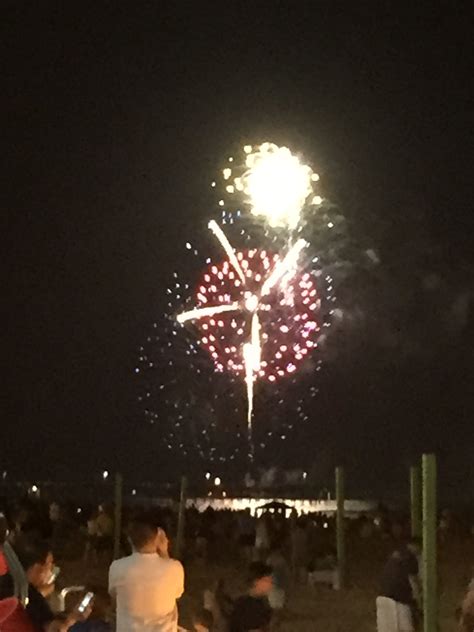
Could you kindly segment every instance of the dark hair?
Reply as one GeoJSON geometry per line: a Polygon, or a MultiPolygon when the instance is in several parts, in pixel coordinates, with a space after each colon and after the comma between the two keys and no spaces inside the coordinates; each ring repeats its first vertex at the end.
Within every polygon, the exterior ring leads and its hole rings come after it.
{"type": "Polygon", "coordinates": [[[36,564],[44,564],[48,556],[52,551],[50,544],[45,540],[37,538],[27,537],[21,537],[15,541],[14,548],[18,558],[25,571],[27,570],[36,564]]]}
{"type": "Polygon", "coordinates": [[[413,546],[422,547],[422,539],[419,537],[415,536],[411,536],[409,537],[405,537],[400,540],[399,541],[399,550],[406,550],[410,545],[413,546]]]}
{"type": "Polygon", "coordinates": [[[197,624],[201,625],[210,629],[214,622],[212,612],[208,610],[203,608],[198,611],[198,612],[194,614],[193,619],[193,624],[197,624]]]}
{"type": "Polygon", "coordinates": [[[146,545],[156,537],[157,531],[160,527],[160,521],[157,515],[153,513],[147,512],[135,516],[130,523],[128,531],[130,539],[135,549],[139,549],[146,545]]]}
{"type": "Polygon", "coordinates": [[[257,561],[249,565],[247,576],[247,580],[249,585],[253,585],[257,581],[265,577],[271,576],[273,571],[272,567],[262,562],[257,561]]]}

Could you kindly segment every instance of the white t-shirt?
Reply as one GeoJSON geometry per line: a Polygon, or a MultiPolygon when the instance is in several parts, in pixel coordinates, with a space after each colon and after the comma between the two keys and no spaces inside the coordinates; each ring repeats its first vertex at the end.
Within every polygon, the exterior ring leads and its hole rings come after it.
{"type": "Polygon", "coordinates": [[[117,632],[177,632],[177,612],[176,601],[184,592],[184,571],[180,562],[172,559],[164,559],[155,554],[146,554],[134,553],[130,556],[113,562],[109,572],[109,593],[117,598],[117,632]]]}

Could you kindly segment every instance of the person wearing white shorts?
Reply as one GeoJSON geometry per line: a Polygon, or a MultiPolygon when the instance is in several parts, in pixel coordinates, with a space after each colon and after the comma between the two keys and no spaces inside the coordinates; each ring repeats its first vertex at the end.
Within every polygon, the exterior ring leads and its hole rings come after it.
{"type": "Polygon", "coordinates": [[[414,628],[412,612],[410,606],[397,602],[390,598],[379,596],[376,601],[377,617],[377,632],[414,632],[414,628]]]}
{"type": "Polygon", "coordinates": [[[411,541],[393,552],[389,558],[383,570],[380,586],[380,591],[376,601],[377,625],[377,632],[414,632],[415,628],[414,614],[419,595],[418,565],[417,556],[419,549],[418,542],[411,541]]]}

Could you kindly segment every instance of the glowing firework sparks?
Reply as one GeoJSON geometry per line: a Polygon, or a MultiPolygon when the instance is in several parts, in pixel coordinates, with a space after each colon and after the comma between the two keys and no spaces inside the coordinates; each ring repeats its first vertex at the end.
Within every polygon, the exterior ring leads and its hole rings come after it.
{"type": "Polygon", "coordinates": [[[284,275],[295,269],[302,249],[308,245],[304,239],[300,239],[296,243],[290,250],[282,261],[279,262],[275,267],[273,271],[263,284],[261,293],[264,295],[268,294],[273,287],[278,284],[284,275]]]}
{"type": "Polygon", "coordinates": [[[245,343],[243,347],[243,353],[245,368],[245,379],[247,387],[248,410],[247,415],[247,421],[249,437],[251,440],[251,435],[253,408],[253,392],[255,376],[259,372],[261,365],[261,352],[260,325],[257,313],[254,313],[252,317],[251,336],[251,342],[245,343]]]}
{"type": "Polygon", "coordinates": [[[335,256],[334,240],[344,220],[326,205],[306,223],[309,208],[324,203],[316,184],[320,177],[286,148],[266,142],[262,145],[245,145],[242,152],[229,159],[211,185],[218,194],[219,215],[207,225],[222,249],[222,257],[211,260],[202,231],[192,228],[193,240],[185,243],[186,251],[166,290],[167,305],[163,320],[157,320],[140,349],[135,370],[140,390],[138,398],[146,422],[155,428],[164,449],[173,451],[173,462],[201,459],[203,463],[236,464],[256,448],[272,455],[280,440],[286,440],[297,422],[309,422],[314,410],[312,398],[317,397],[316,374],[322,367],[322,359],[311,352],[326,338],[331,314],[336,314],[332,277],[328,273],[335,256]],[[256,412],[266,407],[253,436],[254,396],[258,396],[256,412]],[[247,415],[248,435],[240,426],[247,415]],[[309,255],[308,240],[319,256],[309,255]],[[194,265],[196,261],[205,262],[204,270],[194,265]],[[188,256],[196,257],[190,267],[188,256]],[[246,389],[247,397],[242,398],[242,387],[246,389]],[[326,232],[337,225],[338,231],[326,232]],[[320,292],[325,296],[322,306],[320,292]]]}
{"type": "MultiPolygon", "coordinates": [[[[235,187],[229,184],[225,189],[231,193],[235,190],[243,192],[246,196],[253,215],[262,216],[272,226],[286,227],[294,230],[299,224],[301,212],[308,199],[314,194],[313,185],[319,178],[308,165],[303,165],[297,156],[293,155],[287,147],[280,147],[271,143],[264,143],[253,152],[249,145],[244,148],[246,155],[245,164],[247,169],[241,177],[234,178],[235,187]]],[[[319,195],[311,198],[311,204],[319,204],[323,201],[319,195]]],[[[224,178],[229,179],[232,171],[227,168],[224,173],[224,178]]]]}
{"type": "Polygon", "coordinates": [[[181,313],[176,317],[179,324],[194,320],[202,333],[201,344],[207,348],[214,361],[217,370],[222,371],[226,368],[238,373],[244,373],[248,399],[247,418],[249,437],[251,436],[255,379],[267,377],[270,382],[295,371],[297,365],[316,344],[313,337],[320,330],[312,314],[319,309],[320,304],[315,286],[309,274],[298,274],[297,266],[301,252],[308,244],[302,239],[298,240],[281,260],[278,254],[271,256],[264,251],[235,252],[221,228],[214,222],[210,222],[209,227],[219,240],[229,258],[219,266],[211,265],[198,288],[197,297],[199,304],[195,309],[181,313]],[[280,344],[289,333],[288,344],[280,344]],[[259,314],[265,319],[262,325],[259,314]],[[292,338],[291,330],[298,335],[292,338]],[[222,330],[227,330],[227,334],[221,334],[222,330]],[[222,303],[209,305],[210,302],[222,303]]]}
{"type": "Polygon", "coordinates": [[[208,316],[213,316],[221,313],[235,311],[240,308],[238,303],[233,303],[228,305],[215,306],[211,307],[195,309],[182,313],[177,316],[177,321],[182,324],[188,321],[208,316]]]}
{"type": "Polygon", "coordinates": [[[223,247],[225,251],[228,256],[230,261],[242,281],[245,285],[245,277],[241,267],[233,249],[228,240],[224,232],[220,227],[215,220],[211,220],[208,225],[209,229],[213,232],[223,247]]]}

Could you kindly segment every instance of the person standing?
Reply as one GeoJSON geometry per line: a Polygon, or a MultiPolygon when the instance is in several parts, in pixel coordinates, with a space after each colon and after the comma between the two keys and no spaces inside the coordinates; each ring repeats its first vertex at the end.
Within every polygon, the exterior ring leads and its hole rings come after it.
{"type": "Polygon", "coordinates": [[[410,540],[407,545],[401,547],[392,553],[384,568],[382,575],[379,595],[376,601],[377,617],[377,632],[414,632],[420,597],[418,562],[417,558],[420,551],[418,541],[410,540]]]}
{"type": "Polygon", "coordinates": [[[291,542],[292,564],[293,572],[296,583],[306,584],[308,575],[309,553],[308,531],[305,516],[297,519],[296,523],[293,526],[291,533],[291,542]]]}
{"type": "Polygon", "coordinates": [[[177,632],[178,626],[177,599],[184,593],[184,571],[180,562],[169,557],[169,542],[165,532],[159,526],[157,521],[151,515],[143,515],[132,522],[129,534],[133,549],[132,555],[113,562],[109,572],[109,592],[117,603],[117,632],[177,632]]]}
{"type": "Polygon", "coordinates": [[[100,505],[98,509],[98,514],[95,521],[96,525],[96,537],[95,542],[98,560],[104,562],[110,563],[112,559],[113,547],[114,521],[108,509],[104,505],[100,505]]]}
{"type": "Polygon", "coordinates": [[[271,552],[266,562],[273,570],[273,577],[272,588],[268,596],[269,603],[274,613],[274,627],[280,624],[282,617],[282,613],[285,607],[290,581],[290,569],[280,546],[276,546],[271,552]]]}
{"type": "Polygon", "coordinates": [[[255,556],[257,561],[264,561],[270,548],[270,515],[265,512],[258,520],[256,525],[255,548],[255,556]]]}

